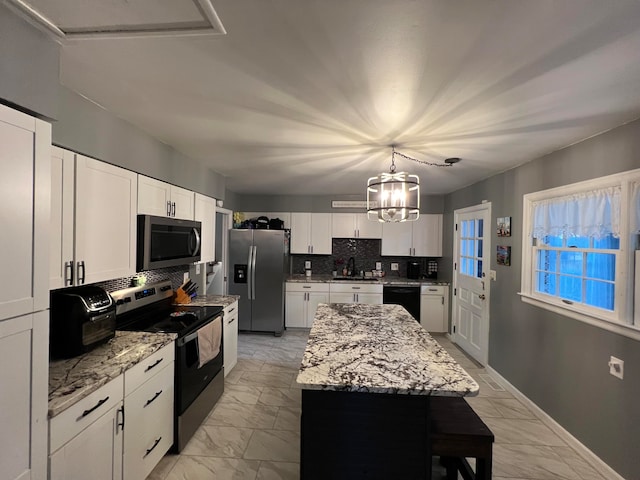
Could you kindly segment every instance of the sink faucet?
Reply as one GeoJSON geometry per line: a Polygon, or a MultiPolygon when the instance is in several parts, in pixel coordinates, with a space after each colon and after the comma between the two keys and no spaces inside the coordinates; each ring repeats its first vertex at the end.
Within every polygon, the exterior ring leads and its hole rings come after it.
{"type": "Polygon", "coordinates": [[[355,274],[355,261],[354,257],[350,257],[347,264],[347,272],[348,276],[354,276],[355,274]]]}

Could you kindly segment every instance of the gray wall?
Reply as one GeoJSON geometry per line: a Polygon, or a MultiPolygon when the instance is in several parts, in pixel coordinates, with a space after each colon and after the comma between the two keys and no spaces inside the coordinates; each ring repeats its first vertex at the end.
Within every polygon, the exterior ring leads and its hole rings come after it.
{"type": "Polygon", "coordinates": [[[219,199],[225,198],[225,178],[197,161],[183,155],[127,122],[122,120],[59,84],[59,60],[60,46],[52,38],[29,23],[4,5],[0,3],[0,101],[21,110],[52,120],[53,144],[219,199]]]}
{"type": "Polygon", "coordinates": [[[629,479],[640,479],[640,409],[638,405],[640,394],[640,342],[583,323],[522,302],[517,294],[520,286],[522,232],[522,198],[523,194],[633,169],[640,167],[640,121],[635,121],[453,193],[445,198],[444,253],[448,279],[452,277],[453,210],[479,204],[483,199],[492,202],[491,240],[493,253],[498,243],[512,246],[512,267],[498,266],[492,253],[491,268],[497,271],[497,279],[491,286],[490,332],[489,337],[489,364],[493,368],[620,474],[629,479]],[[512,236],[498,240],[495,232],[496,217],[511,216],[512,236]],[[622,381],[610,375],[607,363],[611,354],[625,361],[625,377],[622,381]]]}
{"type": "MultiPolygon", "coordinates": [[[[333,200],[348,201],[363,201],[367,199],[363,188],[363,195],[333,195],[299,196],[238,195],[234,198],[233,207],[227,207],[238,211],[263,212],[305,212],[324,213],[337,212],[341,213],[362,212],[364,209],[332,208],[331,204],[333,200]]],[[[420,198],[421,213],[442,213],[444,208],[444,196],[434,195],[425,195],[420,198]]]]}
{"type": "Polygon", "coordinates": [[[59,45],[51,40],[46,34],[28,24],[23,18],[14,13],[4,3],[0,3],[0,98],[3,102],[17,107],[24,111],[36,114],[41,117],[55,118],[57,107],[57,89],[59,74],[59,45]]]}

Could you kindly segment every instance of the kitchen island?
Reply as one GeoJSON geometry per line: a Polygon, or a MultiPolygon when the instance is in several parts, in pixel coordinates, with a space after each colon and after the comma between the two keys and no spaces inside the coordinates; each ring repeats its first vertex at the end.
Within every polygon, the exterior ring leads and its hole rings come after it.
{"type": "Polygon", "coordinates": [[[431,478],[431,457],[429,443],[429,396],[472,396],[478,394],[479,386],[464,370],[413,318],[405,309],[397,305],[319,304],[297,379],[302,388],[301,451],[301,479],[322,479],[431,478]]]}

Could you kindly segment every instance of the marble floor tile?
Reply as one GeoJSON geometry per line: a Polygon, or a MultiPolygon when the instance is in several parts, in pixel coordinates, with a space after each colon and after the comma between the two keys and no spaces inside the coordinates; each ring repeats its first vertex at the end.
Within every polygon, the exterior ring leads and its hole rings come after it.
{"type": "Polygon", "coordinates": [[[239,357],[236,364],[234,368],[235,369],[243,371],[260,371],[264,364],[265,361],[252,358],[247,358],[239,357]]]}
{"type": "Polygon", "coordinates": [[[492,431],[495,437],[495,444],[531,445],[546,446],[566,446],[565,442],[539,420],[508,419],[487,417],[482,419],[492,431]]]}
{"type": "Polygon", "coordinates": [[[278,407],[259,404],[229,403],[218,403],[211,414],[204,422],[205,425],[230,426],[234,427],[258,429],[265,429],[272,428],[278,414],[278,407]]]}
{"type": "Polygon", "coordinates": [[[300,361],[290,362],[279,362],[273,363],[270,361],[265,361],[260,370],[262,372],[282,372],[286,373],[297,374],[299,370],[301,362],[300,361]]]}
{"type": "Polygon", "coordinates": [[[263,391],[263,389],[268,387],[227,384],[225,381],[224,392],[218,402],[219,403],[233,403],[256,404],[263,391]]]}
{"type": "Polygon", "coordinates": [[[300,468],[299,463],[277,462],[261,461],[256,480],[299,480],[300,476],[299,470],[300,468]]]}
{"type": "Polygon", "coordinates": [[[301,389],[267,387],[263,387],[262,392],[260,395],[258,402],[265,405],[280,406],[297,407],[301,407],[301,389]]]}
{"type": "Polygon", "coordinates": [[[225,389],[228,384],[234,385],[232,384],[237,384],[240,378],[244,372],[241,370],[239,370],[234,367],[227,375],[225,378],[225,389]]]}
{"type": "Polygon", "coordinates": [[[196,432],[181,453],[181,455],[187,455],[241,458],[248,444],[253,432],[253,429],[221,426],[202,425],[196,432]]]}
{"type": "Polygon", "coordinates": [[[495,417],[499,418],[503,416],[496,407],[493,402],[491,398],[482,397],[476,396],[478,397],[466,397],[466,401],[481,418],[490,417],[495,417]]]}
{"type": "Polygon", "coordinates": [[[248,459],[290,462],[299,462],[300,456],[300,434],[289,430],[255,430],[245,451],[243,458],[248,459]]]}
{"type": "Polygon", "coordinates": [[[301,408],[293,407],[280,407],[274,424],[273,429],[280,430],[289,430],[297,432],[300,432],[301,408]]]}
{"type": "Polygon", "coordinates": [[[182,456],[166,478],[166,480],[192,480],[201,479],[230,480],[255,480],[259,470],[260,462],[254,461],[230,458],[221,458],[198,456],[182,456]]]}
{"type": "Polygon", "coordinates": [[[581,480],[606,480],[597,471],[574,450],[570,447],[555,447],[554,452],[561,456],[561,457],[578,475],[581,480]]]}
{"type": "Polygon", "coordinates": [[[507,476],[541,480],[583,480],[556,452],[554,447],[529,445],[512,445],[496,444],[494,450],[493,473],[497,476],[507,476]]]}
{"type": "Polygon", "coordinates": [[[158,464],[147,478],[147,480],[165,480],[179,459],[180,455],[168,453],[162,458],[158,464]]]}
{"type": "Polygon", "coordinates": [[[537,417],[526,407],[518,400],[514,398],[511,399],[507,398],[494,398],[489,400],[494,407],[496,408],[503,418],[524,419],[537,419],[537,417]]]}
{"type": "Polygon", "coordinates": [[[241,385],[246,385],[269,386],[275,387],[288,388],[295,377],[294,373],[278,372],[260,372],[244,371],[236,384],[241,385]]]}

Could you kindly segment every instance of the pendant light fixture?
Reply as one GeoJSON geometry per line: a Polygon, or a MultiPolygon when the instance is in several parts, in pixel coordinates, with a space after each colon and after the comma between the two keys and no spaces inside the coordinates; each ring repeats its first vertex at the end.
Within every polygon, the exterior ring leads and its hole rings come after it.
{"type": "Polygon", "coordinates": [[[396,154],[406,159],[432,166],[449,167],[458,162],[459,158],[447,158],[444,164],[428,162],[412,158],[395,151],[395,146],[392,146],[392,158],[389,172],[383,172],[376,176],[368,179],[367,186],[367,219],[382,222],[395,222],[414,221],[419,218],[420,200],[419,176],[403,172],[396,172],[395,158],[396,154]]]}

